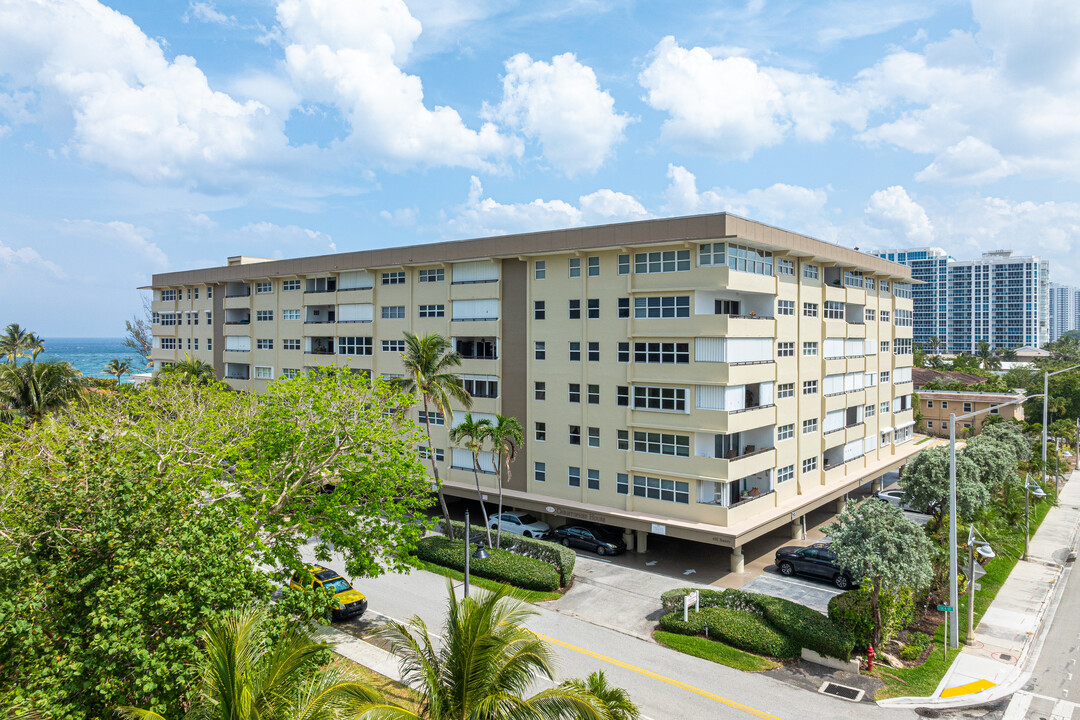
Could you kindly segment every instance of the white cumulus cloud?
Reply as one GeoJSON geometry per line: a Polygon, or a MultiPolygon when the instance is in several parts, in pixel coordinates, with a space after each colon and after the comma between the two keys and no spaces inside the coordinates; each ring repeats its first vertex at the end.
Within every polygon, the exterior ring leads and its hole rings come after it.
{"type": "Polygon", "coordinates": [[[903,237],[905,242],[916,244],[928,244],[934,242],[935,236],[934,228],[924,208],[912,199],[903,186],[891,186],[883,190],[876,191],[871,197],[865,210],[866,217],[872,225],[896,231],[903,237]]]}
{"type": "Polygon", "coordinates": [[[121,221],[102,222],[83,219],[79,220],[64,220],[61,225],[61,230],[67,234],[107,245],[105,252],[122,252],[140,260],[139,264],[147,266],[153,271],[163,271],[168,269],[169,263],[167,255],[157,244],[150,240],[154,233],[149,229],[121,221]]]}
{"type": "Polygon", "coordinates": [[[1001,154],[997,149],[976,138],[968,136],[958,143],[947,148],[940,153],[931,164],[915,175],[917,180],[924,181],[935,181],[960,184],[982,184],[995,181],[1014,173],[1014,168],[1001,154]]]}
{"type": "Polygon", "coordinates": [[[56,277],[61,279],[67,276],[57,264],[43,258],[35,249],[28,246],[17,248],[9,247],[0,240],[0,269],[4,266],[12,267],[17,265],[34,266],[46,269],[56,277]]]}

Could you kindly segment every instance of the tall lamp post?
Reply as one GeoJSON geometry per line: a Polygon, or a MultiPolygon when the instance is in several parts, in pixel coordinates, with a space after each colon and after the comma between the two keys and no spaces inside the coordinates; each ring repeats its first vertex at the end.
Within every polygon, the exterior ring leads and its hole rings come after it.
{"type": "Polygon", "coordinates": [[[992,559],[996,556],[990,545],[975,529],[973,524],[969,528],[968,546],[969,552],[969,564],[968,587],[969,592],[968,617],[968,622],[965,640],[966,645],[974,645],[974,606],[975,584],[974,573],[976,553],[986,560],[992,559]],[[974,542],[977,535],[981,543],[974,542]]]}
{"type": "Polygon", "coordinates": [[[1046,496],[1046,492],[1037,484],[1032,483],[1029,475],[1025,475],[1025,537],[1023,559],[1029,561],[1029,554],[1028,550],[1030,534],[1029,496],[1034,495],[1038,501],[1046,496]]]}
{"type": "Polygon", "coordinates": [[[470,531],[469,510],[465,509],[465,561],[464,584],[464,597],[468,599],[470,588],[470,557],[477,559],[485,559],[489,557],[489,553],[485,550],[482,538],[478,543],[478,547],[476,551],[470,554],[470,531]]]}

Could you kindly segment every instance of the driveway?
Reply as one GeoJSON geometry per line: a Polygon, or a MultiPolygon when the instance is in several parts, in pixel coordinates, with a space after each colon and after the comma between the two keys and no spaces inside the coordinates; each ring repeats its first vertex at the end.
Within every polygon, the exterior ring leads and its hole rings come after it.
{"type": "Polygon", "coordinates": [[[842,592],[827,582],[797,576],[787,577],[780,575],[774,567],[768,567],[764,573],[742,586],[742,590],[784,599],[809,607],[827,615],[829,600],[842,592]]]}

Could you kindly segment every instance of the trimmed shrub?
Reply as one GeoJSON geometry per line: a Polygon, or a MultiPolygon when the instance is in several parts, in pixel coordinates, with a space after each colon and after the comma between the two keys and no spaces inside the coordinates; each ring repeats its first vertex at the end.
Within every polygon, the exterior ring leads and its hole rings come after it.
{"type": "Polygon", "coordinates": [[[751,613],[713,606],[691,614],[687,622],[683,622],[681,611],[663,616],[660,621],[660,629],[679,634],[705,636],[707,626],[707,636],[748,652],[780,659],[798,657],[801,652],[801,646],[778,631],[761,618],[751,613]]]}
{"type": "Polygon", "coordinates": [[[907,661],[912,661],[917,659],[926,648],[910,644],[903,647],[900,653],[900,659],[907,661]]]}
{"type": "MultiPolygon", "coordinates": [[[[857,588],[840,594],[831,599],[828,606],[829,618],[852,634],[858,647],[865,648],[870,644],[873,630],[873,617],[870,605],[870,588],[857,588]]],[[[882,644],[886,643],[913,621],[915,612],[914,596],[910,589],[902,588],[894,592],[882,591],[880,597],[880,606],[882,618],[882,644]]]]}
{"type": "MultiPolygon", "coordinates": [[[[524,589],[542,591],[555,591],[560,587],[559,574],[555,567],[543,561],[502,550],[492,548],[488,559],[471,559],[469,571],[479,577],[505,583],[524,589]]],[[[415,553],[421,560],[460,571],[464,571],[464,540],[451,541],[443,536],[429,536],[418,541],[415,553]]]]}
{"type": "MultiPolygon", "coordinates": [[[[576,556],[574,551],[557,543],[512,534],[504,532],[501,537],[501,543],[502,549],[523,556],[540,560],[556,568],[560,577],[560,587],[564,587],[569,584],[575,566],[576,556]]],[[[456,537],[461,537],[464,527],[464,523],[459,521],[451,521],[456,537]]],[[[471,524],[473,534],[485,532],[484,527],[471,524]]],[[[445,520],[441,520],[438,527],[445,535],[445,520]]]]}
{"type": "Polygon", "coordinates": [[[929,635],[925,633],[917,631],[915,631],[908,634],[908,645],[913,645],[918,647],[921,649],[925,649],[930,644],[931,640],[929,635]]]}

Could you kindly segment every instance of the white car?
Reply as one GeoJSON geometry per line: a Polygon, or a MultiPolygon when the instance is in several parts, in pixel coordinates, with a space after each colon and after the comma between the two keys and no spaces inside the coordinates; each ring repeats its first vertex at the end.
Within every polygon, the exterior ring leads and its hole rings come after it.
{"type": "Polygon", "coordinates": [[[520,535],[531,538],[542,538],[548,535],[551,530],[550,526],[546,523],[525,512],[505,512],[501,515],[492,516],[489,520],[489,527],[494,530],[501,524],[503,532],[520,535]]]}
{"type": "Polygon", "coordinates": [[[874,492],[874,497],[890,504],[902,510],[913,512],[919,512],[918,510],[903,502],[903,490],[899,489],[891,489],[874,492]]]}

